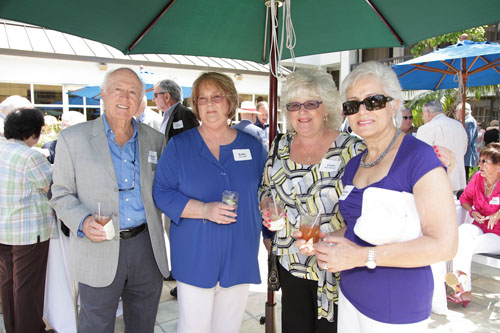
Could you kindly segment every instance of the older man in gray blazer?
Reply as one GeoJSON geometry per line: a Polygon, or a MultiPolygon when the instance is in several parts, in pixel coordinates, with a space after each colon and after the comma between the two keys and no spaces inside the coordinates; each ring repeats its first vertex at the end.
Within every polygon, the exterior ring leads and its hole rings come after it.
{"type": "Polygon", "coordinates": [[[161,133],[135,121],[133,117],[144,94],[144,85],[135,72],[126,68],[121,68],[106,74],[101,91],[105,113],[98,119],[71,127],[59,133],[54,169],[51,204],[58,216],[70,228],[70,258],[72,275],[79,283],[81,305],[78,323],[78,332],[114,332],[115,315],[120,297],[123,301],[124,320],[127,332],[153,332],[164,277],[169,275],[163,231],[159,210],[155,207],[152,196],[152,185],[156,166],[165,138],[161,133]],[[112,219],[105,228],[97,222],[94,213],[98,208],[112,212],[112,219]],[[110,238],[105,229],[109,229],[111,222],[117,236],[110,238]]]}

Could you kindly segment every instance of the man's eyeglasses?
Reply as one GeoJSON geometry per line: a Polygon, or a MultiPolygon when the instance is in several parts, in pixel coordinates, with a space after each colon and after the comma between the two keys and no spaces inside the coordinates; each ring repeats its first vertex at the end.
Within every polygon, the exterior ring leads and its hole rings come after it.
{"type": "Polygon", "coordinates": [[[359,112],[360,105],[365,105],[366,110],[371,111],[378,110],[386,107],[386,103],[393,100],[393,97],[385,96],[380,94],[376,95],[370,96],[361,101],[351,100],[353,101],[347,101],[342,104],[343,110],[343,114],[347,116],[349,115],[353,115],[359,112]]]}
{"type": "Polygon", "coordinates": [[[134,168],[133,173],[133,179],[132,184],[130,188],[124,188],[126,189],[119,188],[119,192],[130,191],[134,190],[135,188],[135,183],[136,165],[136,147],[134,142],[134,157],[132,161],[130,162],[132,163],[134,168]]]}
{"type": "Polygon", "coordinates": [[[200,105],[205,105],[209,103],[210,102],[218,104],[221,103],[224,99],[225,94],[217,94],[210,97],[211,98],[205,97],[199,97],[197,100],[197,104],[200,105]]]}
{"type": "Polygon", "coordinates": [[[322,104],[322,101],[314,100],[308,100],[303,103],[295,102],[287,103],[286,106],[287,111],[292,112],[298,111],[300,110],[303,105],[305,110],[314,110],[319,108],[320,104],[322,104]]]}
{"type": "Polygon", "coordinates": [[[169,92],[154,92],[154,98],[156,99],[158,95],[162,95],[167,93],[169,92]]]}
{"type": "Polygon", "coordinates": [[[403,120],[408,120],[408,119],[412,120],[413,118],[413,116],[402,116],[403,120]]]}
{"type": "Polygon", "coordinates": [[[486,164],[491,163],[491,161],[486,159],[480,159],[479,162],[479,164],[486,164]]]}

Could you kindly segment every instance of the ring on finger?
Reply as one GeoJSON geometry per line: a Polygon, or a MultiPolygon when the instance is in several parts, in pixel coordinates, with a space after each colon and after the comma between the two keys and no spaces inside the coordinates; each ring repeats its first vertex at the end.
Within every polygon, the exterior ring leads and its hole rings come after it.
{"type": "Polygon", "coordinates": [[[326,263],[323,264],[323,269],[326,270],[328,270],[328,264],[326,263]]]}

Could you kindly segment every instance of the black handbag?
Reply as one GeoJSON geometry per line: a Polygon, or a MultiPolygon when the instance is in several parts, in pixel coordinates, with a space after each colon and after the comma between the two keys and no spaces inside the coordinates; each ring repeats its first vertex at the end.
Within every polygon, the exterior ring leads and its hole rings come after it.
{"type": "MultiPolygon", "coordinates": [[[[268,289],[274,291],[279,291],[280,287],[279,275],[278,268],[279,263],[278,260],[278,256],[274,253],[272,251],[268,257],[268,277],[267,279],[268,289]]],[[[274,140],[274,146],[273,153],[271,156],[273,163],[277,155],[278,148],[278,144],[283,134],[277,134],[274,140]]],[[[271,247],[272,249],[272,244],[271,247]]]]}
{"type": "Polygon", "coordinates": [[[267,281],[268,285],[268,289],[272,290],[273,291],[279,291],[280,287],[279,275],[278,270],[278,266],[279,264],[277,255],[271,252],[268,258],[268,277],[267,281]]]}

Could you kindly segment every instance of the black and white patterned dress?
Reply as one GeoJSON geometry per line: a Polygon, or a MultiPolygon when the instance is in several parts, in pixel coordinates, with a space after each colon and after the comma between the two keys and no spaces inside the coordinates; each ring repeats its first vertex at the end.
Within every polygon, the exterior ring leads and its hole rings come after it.
{"type": "MultiPolygon", "coordinates": [[[[317,264],[315,256],[307,256],[300,253],[298,248],[294,244],[295,240],[291,235],[299,229],[299,218],[301,213],[320,214],[321,218],[320,228],[322,232],[329,233],[340,229],[344,226],[344,222],[338,210],[338,198],[340,194],[335,187],[337,181],[341,179],[345,166],[350,159],[361,152],[366,148],[363,142],[357,137],[344,133],[340,133],[331,144],[322,161],[328,160],[330,167],[326,170],[321,167],[322,163],[309,165],[296,163],[290,159],[290,148],[294,137],[294,133],[287,133],[278,143],[278,152],[275,159],[268,157],[264,170],[264,174],[259,191],[260,199],[273,195],[276,200],[284,203],[287,219],[286,227],[275,233],[272,251],[278,255],[280,264],[295,277],[318,281],[318,317],[333,321],[334,313],[333,303],[338,299],[337,286],[338,273],[333,274],[320,269],[317,264]]],[[[269,151],[274,152],[274,146],[269,151]]]]}

